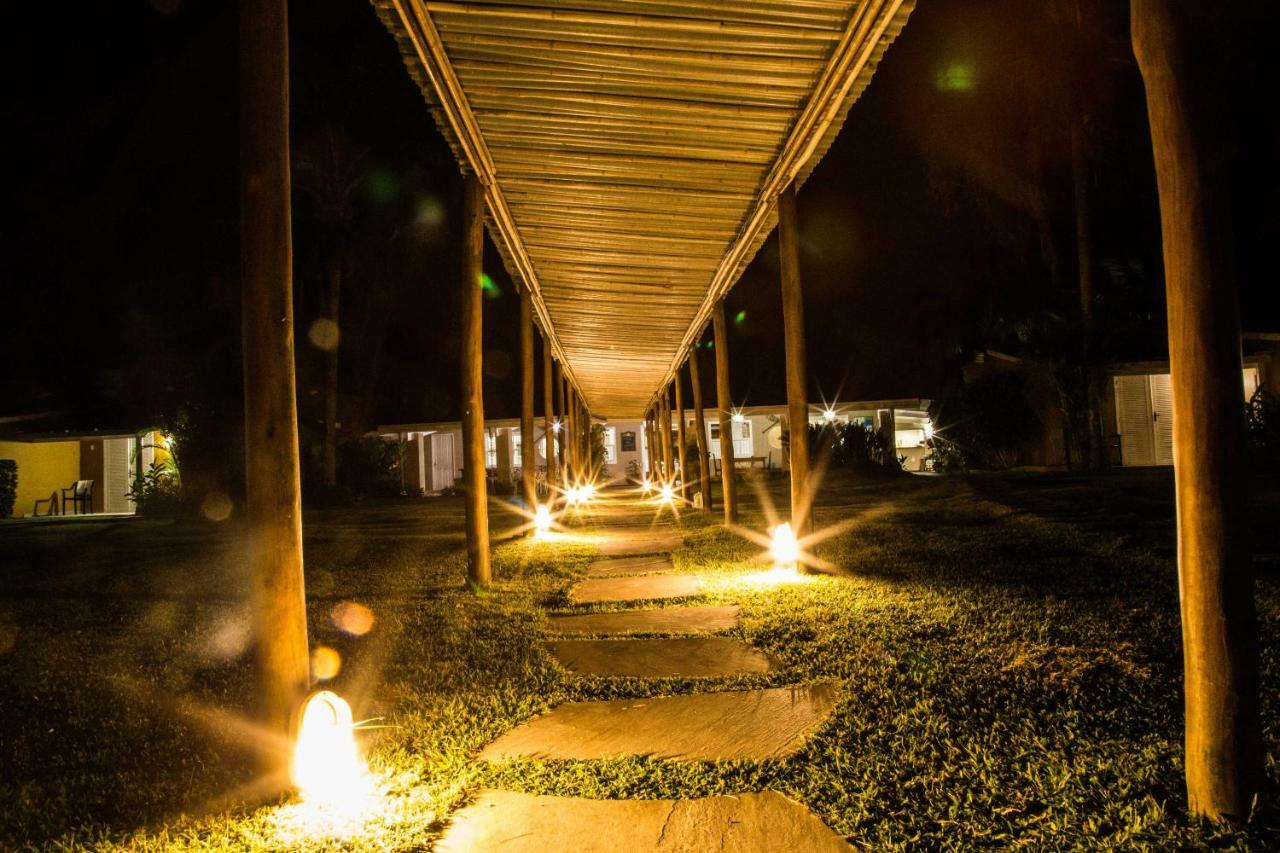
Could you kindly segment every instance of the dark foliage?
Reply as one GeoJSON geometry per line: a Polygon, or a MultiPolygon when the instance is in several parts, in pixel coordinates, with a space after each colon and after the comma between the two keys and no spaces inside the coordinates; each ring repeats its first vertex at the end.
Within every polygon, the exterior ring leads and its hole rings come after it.
{"type": "Polygon", "coordinates": [[[899,465],[893,446],[887,436],[861,421],[854,421],[846,424],[819,424],[810,426],[810,456],[816,462],[827,458],[832,466],[860,470],[895,467],[899,465]]]}
{"type": "Polygon", "coordinates": [[[940,461],[946,469],[966,468],[1005,469],[1020,464],[1023,447],[1041,431],[1040,418],[1028,400],[1027,378],[1015,371],[988,375],[957,386],[948,396],[931,404],[930,412],[936,431],[931,443],[935,453],[935,464],[940,461]]]}
{"type": "Polygon", "coordinates": [[[1246,406],[1246,423],[1250,461],[1255,468],[1260,467],[1272,470],[1280,470],[1280,397],[1258,387],[1246,406]]]}
{"type": "Polygon", "coordinates": [[[12,516],[16,495],[18,476],[18,467],[15,460],[7,459],[0,459],[0,518],[8,518],[12,516]]]}

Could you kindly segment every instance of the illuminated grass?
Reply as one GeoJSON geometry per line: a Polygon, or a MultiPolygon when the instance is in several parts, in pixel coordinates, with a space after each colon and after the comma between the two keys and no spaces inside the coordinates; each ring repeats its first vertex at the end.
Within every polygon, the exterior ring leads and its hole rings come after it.
{"type": "MultiPolygon", "coordinates": [[[[429,846],[448,814],[481,785],[582,796],[685,797],[773,788],[800,798],[857,846],[880,848],[1219,846],[1258,847],[1277,841],[1262,822],[1239,834],[1189,821],[1182,812],[1180,658],[1167,481],[1157,476],[1094,484],[1055,478],[906,479],[899,483],[833,483],[819,501],[818,526],[856,515],[861,523],[817,549],[846,576],[790,579],[764,575],[756,547],[721,529],[703,513],[681,515],[689,547],[675,558],[679,570],[703,573],[705,603],[738,602],[743,615],[736,633],[785,661],[784,672],[711,681],[567,678],[540,650],[541,604],[555,603],[590,558],[591,548],[567,543],[500,545],[495,553],[496,589],[479,597],[463,591],[457,502],[353,511],[309,518],[307,559],[313,643],[332,645],[345,660],[334,687],[382,727],[365,733],[370,761],[389,791],[383,807],[333,838],[298,833],[290,806],[223,810],[188,819],[250,778],[244,753],[177,709],[176,696],[202,708],[239,708],[251,687],[243,658],[209,656],[236,600],[208,601],[207,588],[234,589],[234,537],[166,527],[69,541],[0,540],[16,569],[5,578],[5,619],[19,627],[17,646],[0,661],[0,711],[6,720],[0,763],[17,771],[0,778],[1,846],[19,842],[159,848],[329,847],[406,848],[429,846]],[[595,762],[519,761],[493,768],[471,760],[481,746],[521,720],[563,701],[780,684],[834,678],[844,681],[843,698],[832,719],[797,756],[785,762],[677,763],[635,759],[595,762]],[[335,629],[330,611],[350,599],[374,611],[375,629],[360,639],[335,629]],[[74,593],[97,586],[116,591],[108,601],[74,593]],[[52,571],[66,559],[83,568],[52,571]]],[[[1268,768],[1275,785],[1280,597],[1270,577],[1260,582],[1268,768]]],[[[743,523],[763,531],[764,515],[749,507],[743,523]]],[[[769,491],[781,503],[785,483],[769,491]]]]}

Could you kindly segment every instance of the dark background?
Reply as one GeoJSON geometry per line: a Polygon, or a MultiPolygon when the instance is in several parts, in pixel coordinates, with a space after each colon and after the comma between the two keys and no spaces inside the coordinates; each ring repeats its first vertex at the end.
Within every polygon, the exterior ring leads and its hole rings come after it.
{"type": "MultiPolygon", "coordinates": [[[[1163,310],[1156,195],[1141,83],[1128,43],[1126,3],[1080,0],[1081,19],[1062,18],[1070,0],[923,0],[831,150],[799,195],[812,394],[847,399],[940,395],[971,351],[984,347],[1033,353],[1058,346],[1077,312],[1068,127],[1076,106],[1087,116],[1089,187],[1099,319],[1110,358],[1160,357],[1163,346],[1163,310]],[[1045,221],[1061,263],[1056,278],[1044,252],[1045,221]]],[[[62,410],[104,420],[125,411],[163,420],[180,408],[237,423],[239,416],[236,7],[226,0],[120,0],[112,3],[40,4],[9,28],[3,111],[8,164],[0,252],[5,295],[0,312],[1,415],[62,410]]],[[[304,433],[320,424],[321,362],[305,333],[321,309],[325,270],[337,237],[344,241],[341,378],[344,429],[459,416],[455,287],[460,189],[456,166],[372,7],[359,0],[291,4],[294,164],[336,143],[362,176],[345,220],[336,224],[301,177],[295,182],[295,273],[300,413],[304,433]]],[[[1277,230],[1273,68],[1266,56],[1277,15],[1261,3],[1246,3],[1225,23],[1222,59],[1212,71],[1225,86],[1224,120],[1229,121],[1243,320],[1246,329],[1275,330],[1280,325],[1271,248],[1277,230]]],[[[784,399],[776,239],[770,239],[728,299],[732,336],[734,400],[769,404],[784,399]]],[[[486,406],[496,416],[517,413],[517,307],[512,285],[490,245],[485,264],[496,285],[486,304],[486,406]]]]}

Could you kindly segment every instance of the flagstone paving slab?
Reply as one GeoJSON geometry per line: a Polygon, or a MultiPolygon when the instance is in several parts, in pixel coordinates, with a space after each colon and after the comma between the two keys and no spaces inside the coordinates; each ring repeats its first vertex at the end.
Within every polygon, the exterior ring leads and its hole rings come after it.
{"type": "Polygon", "coordinates": [[[682,547],[684,542],[678,535],[644,534],[628,532],[624,534],[603,533],[598,553],[602,556],[622,556],[667,553],[682,547]]]}
{"type": "Polygon", "coordinates": [[[577,583],[570,592],[569,599],[575,603],[596,603],[685,597],[699,594],[700,588],[697,578],[691,575],[662,574],[625,577],[589,578],[577,583]]]}
{"type": "Polygon", "coordinates": [[[806,807],[775,791],[684,800],[597,800],[484,790],[473,804],[457,812],[435,848],[450,853],[500,850],[506,853],[613,853],[617,851],[724,851],[736,853],[783,850],[795,853],[847,853],[851,848],[806,807]]]}
{"type": "Polygon", "coordinates": [[[566,703],[505,733],[481,752],[481,759],[495,762],[514,757],[591,760],[633,755],[675,760],[763,760],[781,758],[796,752],[808,734],[830,713],[836,702],[837,684],[824,684],[650,698],[566,703]]]}
{"type": "Polygon", "coordinates": [[[553,634],[607,634],[702,632],[714,632],[728,630],[736,624],[740,608],[735,605],[716,605],[712,606],[694,606],[571,615],[548,616],[546,631],[553,634]]]}
{"type": "Polygon", "coordinates": [[[678,638],[588,640],[567,640],[551,641],[544,644],[561,665],[575,674],[608,677],[631,677],[652,678],[671,677],[704,678],[770,672],[781,668],[780,663],[770,655],[732,637],[686,637],[678,638]]]}
{"type": "Polygon", "coordinates": [[[672,572],[675,566],[669,555],[653,555],[649,556],[615,558],[595,561],[588,566],[587,576],[593,578],[626,576],[672,572]]]}

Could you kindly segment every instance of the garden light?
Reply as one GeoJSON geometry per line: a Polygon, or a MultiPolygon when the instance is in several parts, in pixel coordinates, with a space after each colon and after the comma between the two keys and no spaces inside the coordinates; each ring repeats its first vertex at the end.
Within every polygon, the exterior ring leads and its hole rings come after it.
{"type": "Polygon", "coordinates": [[[926,440],[932,439],[934,432],[934,428],[931,420],[926,419],[923,424],[923,432],[926,440]]]}
{"type": "Polygon", "coordinates": [[[834,409],[829,408],[824,410],[823,415],[824,420],[828,422],[833,422],[836,418],[837,414],[834,409]]]}
{"type": "Polygon", "coordinates": [[[662,485],[660,494],[663,502],[670,503],[674,501],[675,494],[673,486],[669,483],[662,485]]]}
{"type": "Polygon", "coordinates": [[[544,538],[551,528],[552,522],[552,518],[549,508],[545,505],[538,505],[534,519],[535,538],[544,538]]]}
{"type": "Polygon", "coordinates": [[[320,690],[308,697],[303,706],[301,722],[291,769],[292,780],[305,802],[328,806],[347,806],[367,793],[370,786],[369,774],[357,751],[353,733],[354,727],[351,708],[347,702],[333,692],[320,690]]]}
{"type": "Polygon", "coordinates": [[[797,567],[800,557],[800,551],[799,544],[789,522],[785,522],[776,526],[772,532],[772,552],[776,565],[797,567]]]}

